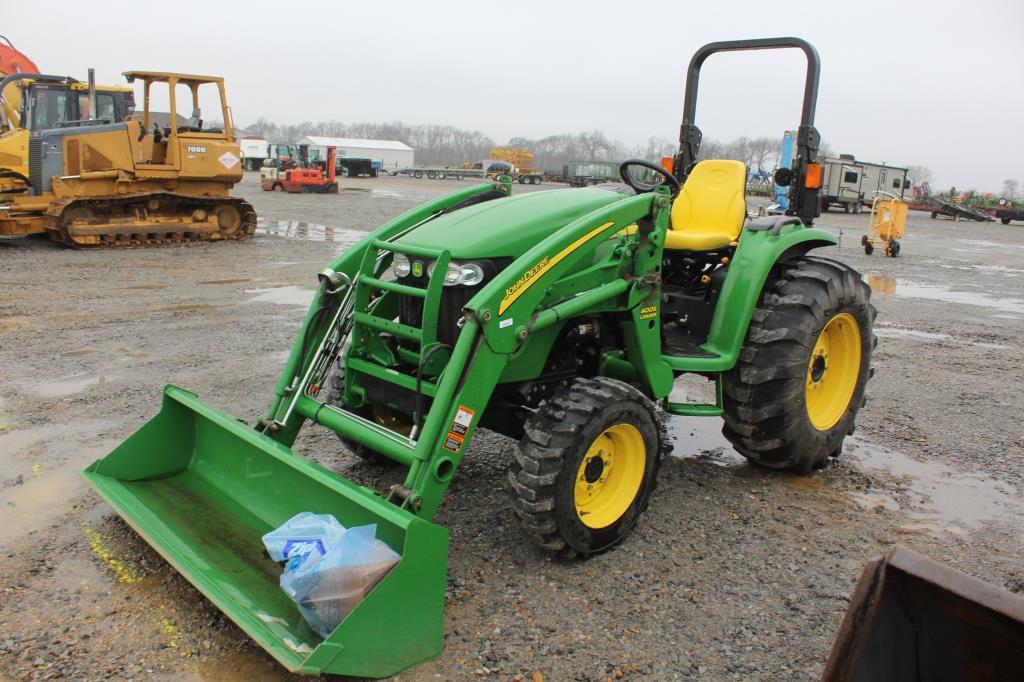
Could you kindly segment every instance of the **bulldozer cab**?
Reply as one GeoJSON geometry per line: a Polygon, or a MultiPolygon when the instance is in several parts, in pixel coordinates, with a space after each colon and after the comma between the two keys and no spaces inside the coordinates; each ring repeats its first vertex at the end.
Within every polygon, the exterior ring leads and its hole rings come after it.
{"type": "Polygon", "coordinates": [[[130,117],[129,134],[136,162],[151,172],[168,171],[180,172],[182,176],[208,179],[221,178],[233,182],[241,178],[241,166],[230,109],[227,103],[223,78],[218,77],[147,71],[128,71],[123,74],[130,84],[141,79],[143,86],[143,109],[130,117]],[[155,102],[166,97],[168,116],[154,110],[155,102]],[[210,103],[208,118],[204,118],[201,100],[210,103]]]}
{"type": "Polygon", "coordinates": [[[90,120],[98,120],[108,123],[124,121],[134,110],[134,93],[131,88],[116,86],[97,86],[95,92],[96,103],[94,112],[91,107],[88,84],[69,77],[38,74],[13,74],[0,81],[0,91],[4,98],[3,123],[5,128],[33,131],[47,130],[72,125],[90,120]]]}

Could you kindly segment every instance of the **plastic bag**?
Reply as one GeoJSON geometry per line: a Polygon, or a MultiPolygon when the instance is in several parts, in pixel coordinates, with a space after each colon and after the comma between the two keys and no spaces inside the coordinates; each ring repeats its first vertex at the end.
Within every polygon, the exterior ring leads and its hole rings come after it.
{"type": "Polygon", "coordinates": [[[296,557],[305,557],[314,552],[324,555],[329,547],[335,546],[340,538],[345,532],[345,528],[330,514],[315,514],[311,512],[301,512],[276,529],[264,535],[262,539],[268,553],[273,560],[279,562],[296,557]]]}
{"type": "Polygon", "coordinates": [[[264,541],[271,556],[280,556],[289,560],[280,579],[280,586],[296,604],[307,623],[320,636],[326,638],[399,560],[400,556],[384,543],[375,538],[376,524],[345,529],[333,516],[304,513],[295,517],[278,529],[264,536],[264,541]],[[272,546],[282,549],[277,555],[272,546]],[[302,535],[294,534],[294,530],[302,530],[302,535]]]}

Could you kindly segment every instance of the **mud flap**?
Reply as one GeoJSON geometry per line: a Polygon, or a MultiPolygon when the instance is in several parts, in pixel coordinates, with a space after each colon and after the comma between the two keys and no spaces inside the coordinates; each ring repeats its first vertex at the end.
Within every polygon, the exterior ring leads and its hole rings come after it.
{"type": "Polygon", "coordinates": [[[232,417],[204,405],[193,393],[168,385],[160,412],[106,457],[95,462],[82,474],[98,493],[177,570],[239,626],[290,671],[311,674],[327,673],[384,678],[441,653],[449,531],[399,508],[373,492],[335,474],[232,417]],[[282,568],[265,555],[261,536],[301,511],[333,514],[345,527],[377,523],[377,536],[401,555],[401,560],[324,641],[312,632],[278,583],[282,568]]]}
{"type": "Polygon", "coordinates": [[[910,680],[1018,680],[1024,667],[1024,598],[938,563],[905,548],[897,547],[884,556],[873,560],[867,564],[856,587],[847,612],[833,646],[822,680],[865,681],[878,682],[910,680]]]}

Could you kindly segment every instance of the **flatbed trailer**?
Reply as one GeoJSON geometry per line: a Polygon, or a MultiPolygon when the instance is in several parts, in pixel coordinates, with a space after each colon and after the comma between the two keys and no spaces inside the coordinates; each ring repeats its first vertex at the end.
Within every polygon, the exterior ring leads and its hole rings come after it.
{"type": "Polygon", "coordinates": [[[994,221],[996,219],[992,215],[981,210],[968,206],[945,201],[941,200],[933,199],[933,209],[931,215],[931,219],[936,219],[941,216],[954,220],[967,219],[982,222],[994,221]]]}
{"type": "MultiPolygon", "coordinates": [[[[540,184],[543,180],[542,174],[535,172],[521,172],[516,169],[507,172],[503,169],[494,171],[492,164],[486,171],[482,168],[441,168],[435,167],[402,169],[398,174],[405,174],[418,179],[422,178],[433,179],[454,179],[495,177],[506,173],[520,184],[540,184]]],[[[507,166],[506,162],[496,162],[507,166]]]]}

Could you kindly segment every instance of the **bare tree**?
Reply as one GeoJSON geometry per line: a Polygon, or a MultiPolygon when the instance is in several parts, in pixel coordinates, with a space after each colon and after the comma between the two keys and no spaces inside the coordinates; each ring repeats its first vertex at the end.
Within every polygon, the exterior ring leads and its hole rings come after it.
{"type": "Polygon", "coordinates": [[[908,175],[914,186],[921,187],[925,185],[929,185],[933,180],[933,173],[928,167],[920,165],[912,165],[908,167],[908,175]]]}
{"type": "Polygon", "coordinates": [[[1005,198],[1012,199],[1016,197],[1020,184],[1019,180],[1013,179],[1008,179],[1003,182],[1002,193],[1005,198]]]}
{"type": "Polygon", "coordinates": [[[770,170],[777,164],[779,156],[781,143],[777,138],[759,137],[749,141],[748,145],[750,162],[748,164],[751,171],[761,171],[770,170]]]}

